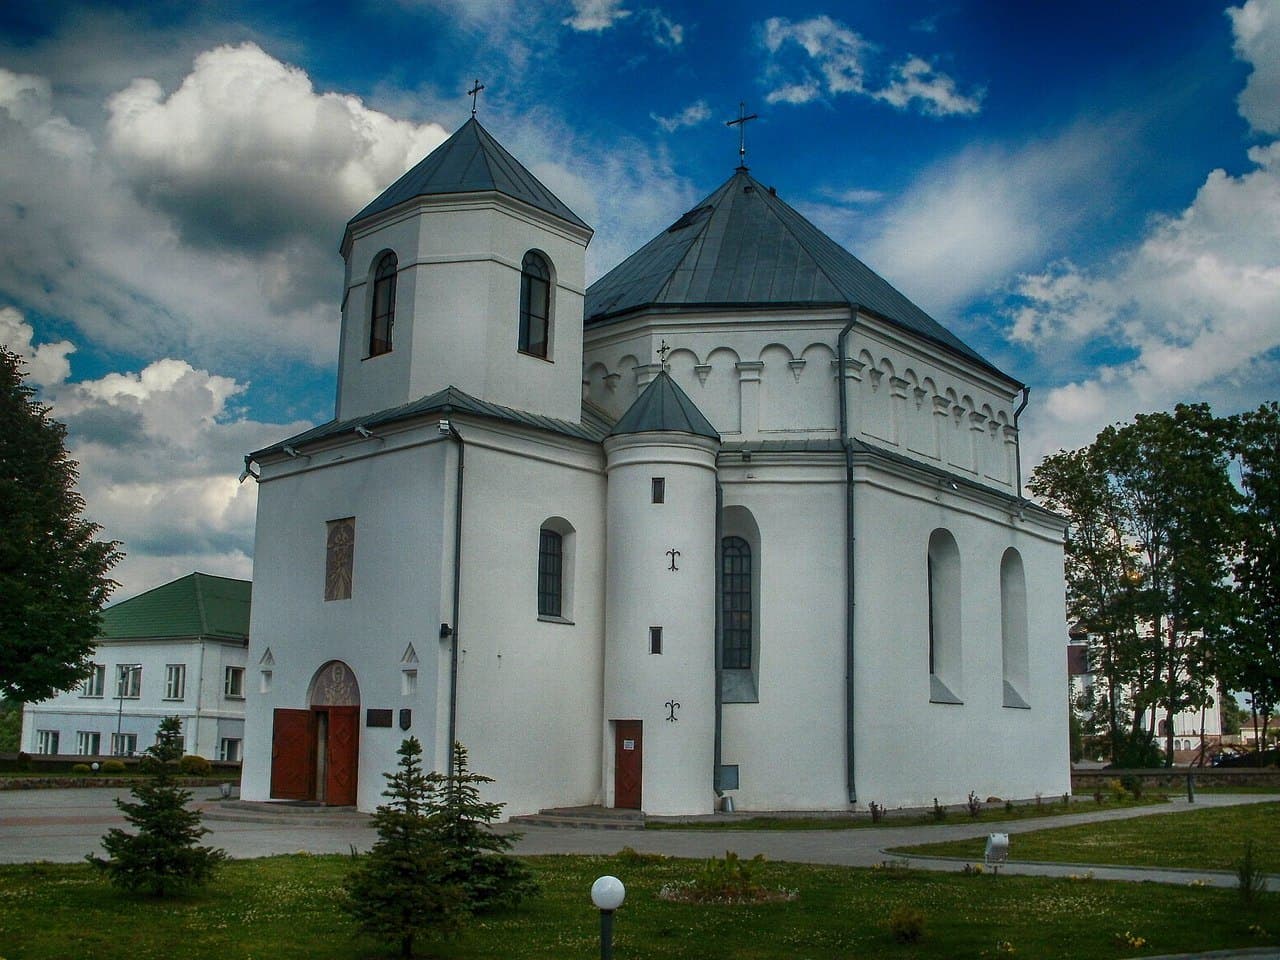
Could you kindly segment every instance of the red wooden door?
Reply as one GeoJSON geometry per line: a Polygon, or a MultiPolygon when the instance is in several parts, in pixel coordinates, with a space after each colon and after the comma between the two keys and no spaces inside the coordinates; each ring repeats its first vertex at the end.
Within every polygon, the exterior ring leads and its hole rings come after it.
{"type": "Polygon", "coordinates": [[[642,793],[642,722],[637,720],[620,720],[615,722],[615,790],[614,805],[618,808],[641,809],[642,793]]]}
{"type": "Polygon", "coordinates": [[[308,710],[276,709],[274,713],[270,794],[272,798],[302,800],[312,799],[314,795],[315,743],[315,725],[312,712],[308,710]]]}
{"type": "Polygon", "coordinates": [[[331,805],[350,806],[356,803],[358,748],[359,706],[331,706],[326,708],[328,715],[328,728],[326,778],[326,804],[331,805]]]}

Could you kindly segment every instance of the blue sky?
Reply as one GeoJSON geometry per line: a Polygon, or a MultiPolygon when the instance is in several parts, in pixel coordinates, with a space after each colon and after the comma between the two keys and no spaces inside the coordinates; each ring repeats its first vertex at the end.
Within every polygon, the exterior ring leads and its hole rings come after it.
{"type": "Polygon", "coordinates": [[[0,21],[0,337],[28,359],[31,379],[68,429],[90,515],[125,546],[118,599],[193,570],[250,575],[255,489],[236,483],[243,453],[331,415],[342,265],[337,249],[345,220],[468,118],[473,77],[485,83],[478,114],[489,130],[595,229],[588,266],[593,280],[719,185],[737,164],[737,133],[724,125],[746,101],[751,172],[999,366],[1032,386],[1024,427],[1024,462],[1088,441],[1105,424],[1184,401],[1207,400],[1225,414],[1276,398],[1280,355],[1280,2],[1040,2],[691,3],[572,0],[553,2],[402,0],[376,3],[183,3],[6,5],[0,21]]]}

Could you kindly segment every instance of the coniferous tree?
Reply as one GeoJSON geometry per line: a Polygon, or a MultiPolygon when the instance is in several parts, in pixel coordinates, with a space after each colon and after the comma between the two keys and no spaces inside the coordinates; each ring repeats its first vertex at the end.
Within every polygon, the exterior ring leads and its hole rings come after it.
{"type": "Polygon", "coordinates": [[[223,850],[199,845],[199,840],[210,831],[201,825],[201,813],[188,807],[192,794],[174,782],[174,773],[184,750],[179,717],[166,717],[161,721],[156,743],[146,751],[140,766],[152,776],[131,789],[133,801],[116,800],[116,804],[137,831],[134,835],[114,827],[103,837],[102,845],[111,858],[105,860],[90,853],[86,858],[92,865],[106,872],[111,882],[125,889],[136,890],[159,897],[206,883],[227,855],[223,850]]]}
{"type": "Polygon", "coordinates": [[[476,912],[517,905],[522,899],[537,892],[538,886],[528,869],[521,861],[506,855],[519,835],[495,833],[489,826],[499,818],[503,804],[482,801],[478,785],[493,782],[492,778],[469,772],[467,749],[460,743],[454,743],[452,770],[449,774],[431,773],[427,778],[431,785],[428,820],[431,834],[442,848],[446,861],[446,880],[462,888],[469,909],[476,912]]]}
{"type": "Polygon", "coordinates": [[[115,583],[106,575],[121,557],[114,542],[95,541],[99,527],[80,516],[85,504],[76,490],[77,468],[64,449],[65,430],[34,397],[34,389],[26,384],[20,358],[0,345],[0,599],[0,697],[34,703],[75,686],[84,677],[99,629],[99,612],[115,583]]]}
{"type": "Polygon", "coordinates": [[[389,786],[382,792],[389,802],[378,807],[372,821],[380,837],[368,854],[360,857],[345,884],[347,896],[344,906],[363,930],[377,937],[398,942],[402,958],[413,957],[415,939],[428,931],[453,932],[466,910],[462,890],[447,880],[447,865],[443,850],[430,829],[428,812],[432,786],[421,766],[422,748],[416,737],[404,740],[397,753],[400,758],[396,772],[385,774],[389,786]]]}

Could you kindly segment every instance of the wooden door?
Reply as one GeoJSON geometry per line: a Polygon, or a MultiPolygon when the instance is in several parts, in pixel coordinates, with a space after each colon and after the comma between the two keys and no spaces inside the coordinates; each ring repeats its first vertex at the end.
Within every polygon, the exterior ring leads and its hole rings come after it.
{"type": "Polygon", "coordinates": [[[325,802],[329,805],[350,806],[356,803],[358,752],[359,706],[328,706],[328,724],[325,802]]]}
{"type": "Polygon", "coordinates": [[[270,797],[281,799],[307,800],[314,798],[315,738],[315,722],[310,710],[276,709],[274,713],[270,797]]]}
{"type": "Polygon", "coordinates": [[[642,795],[642,722],[637,720],[615,720],[615,789],[614,804],[615,808],[641,809],[642,795]]]}

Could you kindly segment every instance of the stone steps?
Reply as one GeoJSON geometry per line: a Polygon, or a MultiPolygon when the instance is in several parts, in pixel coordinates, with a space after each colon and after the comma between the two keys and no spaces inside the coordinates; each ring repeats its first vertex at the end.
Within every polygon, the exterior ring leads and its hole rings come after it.
{"type": "Polygon", "coordinates": [[[209,820],[277,824],[283,826],[333,826],[345,824],[361,825],[369,822],[371,815],[357,811],[353,806],[329,806],[312,802],[269,802],[234,800],[211,801],[200,804],[202,815],[209,820]]]}
{"type": "Polygon", "coordinates": [[[509,823],[518,827],[527,826],[615,830],[644,830],[645,816],[642,811],[594,806],[543,809],[536,814],[510,817],[509,823]]]}

